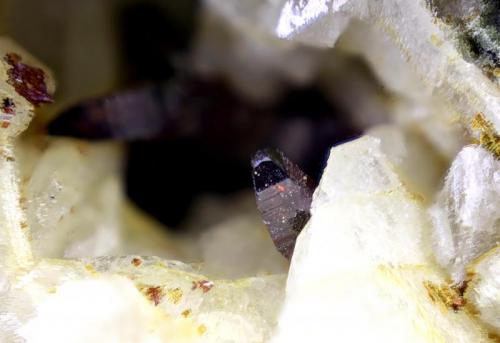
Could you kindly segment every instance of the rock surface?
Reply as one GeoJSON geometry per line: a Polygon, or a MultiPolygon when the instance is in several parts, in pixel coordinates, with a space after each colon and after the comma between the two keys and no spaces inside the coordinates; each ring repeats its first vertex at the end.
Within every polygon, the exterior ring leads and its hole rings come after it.
{"type": "MultiPolygon", "coordinates": [[[[28,124],[33,115],[34,105],[17,92],[17,87],[0,78],[0,94],[13,99],[16,111],[12,113],[12,101],[2,111],[0,137],[0,342],[87,342],[91,341],[122,342],[264,342],[270,337],[283,299],[284,275],[270,275],[231,280],[206,277],[193,266],[158,258],[136,256],[91,258],[96,255],[116,254],[128,248],[149,250],[174,246],[175,238],[170,241],[155,231],[154,225],[136,213],[124,203],[119,179],[120,153],[115,145],[91,145],[69,140],[27,139],[15,149],[13,140],[28,124]],[[120,222],[122,216],[129,220],[125,228],[136,235],[151,233],[145,243],[138,240],[132,245],[120,236],[125,232],[120,222]],[[157,240],[154,245],[147,240],[157,240]]],[[[40,65],[9,40],[0,40],[0,55],[14,51],[28,64],[40,65]]],[[[0,75],[6,76],[10,61],[1,60],[0,75]]],[[[48,77],[50,73],[42,66],[38,70],[48,77]]],[[[53,84],[47,78],[47,88],[53,84]]]]}
{"type": "Polygon", "coordinates": [[[431,225],[422,202],[404,186],[395,171],[396,167],[381,151],[379,140],[368,136],[332,149],[329,161],[313,201],[312,218],[299,237],[289,273],[284,308],[280,316],[277,333],[271,342],[309,341],[320,342],[333,337],[344,342],[360,342],[366,340],[378,342],[490,342],[487,332],[462,305],[460,294],[447,285],[446,276],[433,262],[430,235],[431,225]]]}
{"type": "Polygon", "coordinates": [[[500,162],[487,150],[478,146],[466,146],[459,154],[452,164],[445,181],[444,187],[439,195],[436,203],[431,209],[434,226],[435,252],[439,263],[449,270],[454,280],[460,282],[464,280],[466,266],[472,261],[499,244],[500,240],[500,206],[498,202],[500,195],[500,162]]]}
{"type": "Polygon", "coordinates": [[[476,261],[468,268],[469,280],[470,285],[465,295],[466,299],[472,304],[478,312],[478,315],[484,323],[485,322],[496,335],[500,335],[500,247],[492,250],[476,261]]]}

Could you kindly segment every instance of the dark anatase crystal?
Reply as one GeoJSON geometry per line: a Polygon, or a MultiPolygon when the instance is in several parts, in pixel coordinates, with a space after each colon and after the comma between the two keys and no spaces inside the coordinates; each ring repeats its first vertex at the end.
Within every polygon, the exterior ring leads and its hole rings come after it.
{"type": "Polygon", "coordinates": [[[269,231],[271,237],[278,250],[287,258],[291,258],[298,235],[307,222],[310,216],[310,209],[314,187],[312,180],[293,163],[278,150],[267,149],[257,152],[252,161],[254,187],[256,195],[257,206],[269,231]]]}

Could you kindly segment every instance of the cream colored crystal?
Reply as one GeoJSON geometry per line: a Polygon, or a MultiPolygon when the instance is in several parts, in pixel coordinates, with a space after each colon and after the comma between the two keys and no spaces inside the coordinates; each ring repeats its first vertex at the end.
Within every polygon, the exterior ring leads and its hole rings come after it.
{"type": "Polygon", "coordinates": [[[470,279],[468,282],[468,289],[465,295],[466,299],[472,304],[477,311],[477,315],[483,322],[487,324],[496,335],[500,335],[500,248],[497,247],[474,262],[468,269],[468,275],[470,279]]]}
{"type": "Polygon", "coordinates": [[[121,170],[121,157],[120,148],[115,144],[93,144],[67,139],[52,139],[47,141],[38,157],[28,153],[23,157],[23,147],[36,146],[33,141],[28,141],[19,148],[21,170],[27,169],[22,191],[25,202],[27,218],[31,231],[33,251],[37,256],[48,257],[75,257],[94,256],[114,254],[120,242],[118,213],[123,196],[121,179],[119,175],[121,170]],[[107,239],[100,239],[101,242],[106,242],[106,246],[100,247],[92,243],[92,235],[108,235],[107,239]]]}
{"type": "Polygon", "coordinates": [[[428,137],[450,159],[457,153],[463,140],[458,123],[462,119],[469,119],[481,111],[494,125],[496,129],[500,129],[500,91],[497,85],[478,68],[464,59],[456,45],[450,27],[444,22],[436,18],[427,1],[365,0],[311,0],[307,1],[285,0],[274,1],[256,0],[245,1],[244,7],[238,0],[209,0],[211,7],[238,27],[242,27],[249,32],[259,32],[274,36],[284,36],[292,41],[302,42],[301,35],[308,34],[307,43],[321,48],[334,46],[339,36],[338,49],[362,56],[387,88],[394,92],[395,98],[392,111],[401,120],[415,120],[428,137]],[[283,27],[288,27],[287,33],[283,35],[283,27]]]}
{"type": "MultiPolygon", "coordinates": [[[[32,255],[28,240],[28,229],[25,215],[21,209],[21,199],[19,189],[19,178],[13,145],[14,138],[27,127],[34,114],[34,105],[18,93],[12,85],[8,83],[9,78],[8,71],[11,67],[4,58],[8,53],[15,53],[22,57],[23,63],[47,69],[8,38],[0,37],[0,44],[0,88],[0,99],[10,98],[15,105],[15,114],[2,113],[2,122],[8,124],[0,129],[0,223],[2,223],[2,230],[0,230],[0,266],[28,266],[32,261],[32,255]]],[[[48,71],[45,80],[50,91],[54,91],[54,83],[48,71]]]]}
{"type": "Polygon", "coordinates": [[[270,336],[281,301],[284,276],[272,276],[232,281],[212,280],[194,272],[190,267],[179,262],[169,262],[156,258],[145,258],[131,256],[123,258],[105,258],[81,261],[42,261],[16,285],[37,305],[37,314],[18,330],[21,336],[32,342],[88,342],[93,341],[122,342],[263,342],[270,336]]]}
{"type": "Polygon", "coordinates": [[[431,203],[445,171],[446,161],[429,141],[425,137],[425,136],[414,129],[401,127],[393,124],[374,126],[366,132],[369,135],[380,139],[381,143],[380,147],[383,152],[391,162],[404,185],[413,193],[421,197],[425,204],[431,203]]]}
{"type": "Polygon", "coordinates": [[[378,342],[491,342],[485,329],[481,327],[467,310],[460,307],[456,313],[452,305],[461,299],[446,284],[446,277],[435,264],[431,255],[430,223],[421,201],[404,186],[394,169],[399,169],[383,153],[378,138],[365,137],[332,149],[328,163],[314,198],[312,217],[297,241],[288,279],[284,308],[280,316],[277,333],[271,342],[311,341],[320,342],[335,338],[342,342],[360,342],[368,340],[378,342]]]}
{"type": "MultiPolygon", "coordinates": [[[[0,307],[0,342],[165,342],[263,342],[270,338],[283,297],[284,275],[253,277],[229,281],[208,278],[191,266],[158,258],[137,256],[90,258],[96,255],[119,253],[128,248],[143,250],[172,247],[176,239],[162,237],[151,223],[124,202],[119,174],[120,158],[119,148],[111,144],[92,145],[65,139],[48,140],[32,137],[13,148],[13,138],[27,126],[33,114],[33,107],[20,99],[4,77],[0,82],[1,95],[16,98],[16,112],[8,128],[0,129],[0,307]],[[140,231],[152,233],[155,244],[135,240],[134,245],[120,236],[124,233],[138,235],[140,231]],[[87,257],[83,260],[58,259],[64,257],[87,257]],[[123,228],[120,222],[121,215],[129,221],[123,228]]],[[[0,41],[0,56],[15,48],[10,41],[0,41]]],[[[38,66],[17,47],[16,52],[26,61],[38,66]]],[[[0,63],[4,75],[6,67],[3,59],[0,63]]]]}
{"type": "Polygon", "coordinates": [[[433,237],[435,246],[434,250],[439,263],[450,271],[453,279],[458,282],[462,281],[465,276],[465,268],[472,260],[477,258],[500,243],[500,206],[498,202],[500,195],[500,162],[487,150],[479,146],[467,146],[461,151],[452,164],[445,181],[444,186],[438,197],[437,201],[430,211],[433,219],[434,227],[433,237]]]}

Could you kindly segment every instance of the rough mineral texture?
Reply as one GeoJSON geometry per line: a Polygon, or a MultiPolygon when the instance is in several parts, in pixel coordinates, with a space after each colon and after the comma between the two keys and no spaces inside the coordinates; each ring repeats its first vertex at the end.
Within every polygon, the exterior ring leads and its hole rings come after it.
{"type": "MultiPolygon", "coordinates": [[[[261,104],[274,102],[289,87],[312,82],[361,129],[368,135],[333,148],[310,208],[311,217],[297,240],[285,286],[287,262],[275,249],[256,213],[252,196],[214,199],[195,205],[188,235],[171,234],[124,199],[122,180],[122,148],[116,144],[89,144],[78,140],[49,138],[33,132],[19,138],[38,109],[53,100],[54,82],[50,71],[9,39],[0,38],[0,342],[331,342],[371,342],[468,343],[497,342],[500,335],[500,206],[500,168],[499,5],[493,0],[272,0],[206,0],[192,60],[196,72],[219,75],[241,94],[261,104]]],[[[53,36],[55,44],[47,44],[26,25],[18,25],[15,32],[53,61],[62,78],[64,100],[107,91],[118,80],[115,40],[107,18],[114,2],[92,1],[75,4],[59,0],[61,15],[41,16],[36,12],[47,5],[33,2],[30,18],[53,36]],[[97,23],[87,30],[88,22],[97,23]]],[[[19,21],[28,3],[11,0],[8,26],[19,21]]]]}
{"type": "Polygon", "coordinates": [[[465,277],[465,268],[473,259],[477,258],[499,244],[500,238],[500,206],[498,202],[500,198],[500,162],[487,150],[479,146],[467,146],[461,151],[452,164],[445,181],[444,187],[438,197],[437,202],[431,209],[435,230],[434,234],[436,258],[442,266],[448,268],[454,280],[460,283],[465,277]]]}
{"type": "Polygon", "coordinates": [[[312,218],[298,239],[289,274],[284,308],[279,319],[278,330],[272,342],[308,341],[319,342],[330,336],[343,342],[359,342],[367,340],[378,342],[490,342],[487,331],[476,322],[472,313],[464,306],[460,293],[447,284],[447,278],[433,262],[430,235],[431,225],[422,202],[403,185],[394,165],[381,150],[379,139],[365,137],[332,149],[329,161],[314,197],[312,218]]]}
{"type": "Polygon", "coordinates": [[[469,281],[469,286],[465,296],[467,300],[473,305],[478,312],[478,316],[487,324],[496,335],[500,335],[500,247],[492,250],[476,261],[469,267],[468,271],[469,281]]]}
{"type": "MultiPolygon", "coordinates": [[[[155,224],[124,201],[120,176],[121,156],[119,147],[112,144],[91,144],[65,139],[50,139],[34,136],[17,143],[14,150],[14,138],[29,124],[35,104],[18,91],[19,86],[8,82],[9,61],[3,59],[0,64],[0,95],[12,100],[4,102],[0,142],[0,342],[264,342],[270,337],[283,299],[284,275],[265,275],[227,281],[201,274],[198,267],[154,257],[130,256],[91,258],[95,256],[143,251],[184,256],[189,254],[180,238],[162,235],[155,224]]],[[[49,71],[8,40],[0,40],[0,54],[15,52],[25,62],[37,70],[48,91],[53,89],[49,71]]],[[[35,85],[27,81],[21,86],[30,88],[35,85]]],[[[251,271],[257,270],[262,264],[257,263],[251,271]]],[[[269,260],[281,256],[276,252],[269,260]]]]}
{"type": "MultiPolygon", "coordinates": [[[[261,0],[245,1],[231,1],[209,0],[214,11],[227,18],[236,26],[254,34],[276,36],[321,47],[338,45],[340,50],[356,53],[368,61],[375,73],[390,90],[394,90],[396,95],[393,111],[396,116],[419,121],[419,125],[447,157],[452,157],[460,147],[456,124],[458,117],[470,118],[480,111],[499,129],[500,92],[496,83],[464,55],[455,34],[458,28],[437,15],[434,8],[425,1],[317,0],[304,1],[284,0],[270,2],[261,0]]],[[[487,6],[480,6],[481,13],[487,15],[487,6]]],[[[473,33],[479,35],[481,30],[476,29],[473,33]]],[[[484,1],[473,1],[480,4],[484,1]]]]}
{"type": "MultiPolygon", "coordinates": [[[[138,255],[121,258],[104,258],[80,261],[41,261],[26,275],[22,278],[23,282],[10,285],[28,300],[37,304],[37,314],[20,326],[17,332],[30,342],[86,342],[95,341],[118,342],[222,342],[263,342],[270,336],[282,298],[283,276],[275,276],[244,279],[230,282],[210,279],[193,271],[190,266],[177,262],[169,262],[156,258],[143,258],[138,255]]],[[[17,313],[18,318],[29,313],[17,313]]],[[[15,306],[18,312],[21,307],[15,306]]]]}

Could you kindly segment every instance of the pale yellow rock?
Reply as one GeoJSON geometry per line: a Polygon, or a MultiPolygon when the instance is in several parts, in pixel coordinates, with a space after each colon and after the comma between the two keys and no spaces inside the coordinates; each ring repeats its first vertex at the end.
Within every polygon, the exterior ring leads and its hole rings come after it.
{"type": "Polygon", "coordinates": [[[1,36],[0,41],[0,99],[10,98],[16,107],[14,113],[2,112],[1,116],[2,124],[0,131],[0,222],[2,226],[0,233],[0,266],[28,266],[32,261],[31,250],[28,240],[28,229],[25,215],[21,209],[21,201],[16,160],[13,148],[13,139],[27,127],[34,114],[34,106],[16,91],[14,87],[8,82],[9,78],[8,72],[11,67],[5,59],[6,54],[14,53],[22,57],[22,62],[34,67],[42,68],[45,72],[44,80],[50,92],[53,92],[55,85],[49,71],[44,66],[11,40],[1,36]]]}
{"type": "MultiPolygon", "coordinates": [[[[27,126],[33,114],[33,107],[20,101],[8,128],[0,131],[0,342],[7,342],[203,342],[263,342],[270,338],[283,297],[284,275],[254,277],[229,281],[209,278],[197,272],[195,267],[178,262],[137,256],[89,258],[96,255],[115,254],[131,246],[120,238],[122,233],[130,233],[135,225],[144,226],[143,232],[155,232],[150,239],[158,239],[157,246],[171,246],[175,240],[163,237],[157,232],[159,228],[124,203],[119,173],[121,164],[120,149],[112,144],[89,144],[65,139],[39,140],[44,145],[36,149],[37,138],[30,138],[13,150],[13,138],[27,126]],[[123,232],[120,221],[122,216],[131,219],[123,232]],[[62,258],[87,256],[84,260],[62,258]],[[18,171],[18,156],[22,171],[18,171]]],[[[8,84],[0,79],[1,95],[15,96],[15,90],[8,84]]],[[[0,41],[0,53],[14,49],[10,41],[0,41]]],[[[140,241],[134,248],[147,250],[156,245],[140,241]]],[[[15,50],[30,63],[20,50],[15,50]]]]}
{"type": "Polygon", "coordinates": [[[91,341],[124,342],[263,342],[270,337],[282,299],[284,276],[272,276],[231,281],[211,280],[202,275],[194,273],[190,267],[179,262],[171,262],[155,258],[130,257],[120,258],[107,258],[70,262],[43,260],[29,273],[24,276],[17,285],[36,306],[38,313],[17,331],[31,342],[87,342],[91,341]]]}
{"type": "MultiPolygon", "coordinates": [[[[21,159],[21,171],[25,164],[32,164],[31,172],[26,173],[22,191],[25,201],[27,218],[31,231],[31,240],[34,254],[41,257],[78,257],[115,254],[120,244],[120,232],[119,210],[123,198],[121,174],[122,156],[120,147],[114,143],[92,144],[72,139],[52,139],[44,143],[45,147],[36,160],[32,153],[21,159]],[[95,235],[108,235],[107,240],[103,237],[100,241],[105,242],[106,246],[98,247],[99,242],[90,242],[95,235]]],[[[34,143],[28,141],[25,146],[34,143]]]]}
{"type": "Polygon", "coordinates": [[[381,139],[381,149],[390,161],[404,184],[412,193],[421,197],[425,204],[430,204],[434,199],[436,191],[440,184],[446,168],[446,161],[426,138],[414,128],[410,127],[406,128],[393,124],[374,126],[367,131],[368,135],[381,139]]]}
{"type": "Polygon", "coordinates": [[[405,187],[396,171],[397,167],[382,151],[380,139],[364,137],[332,149],[328,163],[313,201],[312,218],[299,236],[292,261],[288,279],[285,302],[272,343],[299,341],[322,342],[334,339],[343,342],[492,342],[487,331],[463,305],[463,299],[447,283],[446,275],[436,264],[432,256],[430,233],[431,225],[423,203],[405,187]]]}
{"type": "Polygon", "coordinates": [[[468,274],[470,279],[468,284],[468,288],[465,295],[466,299],[474,306],[478,316],[496,335],[500,335],[500,246],[483,255],[468,267],[468,274]]]}

